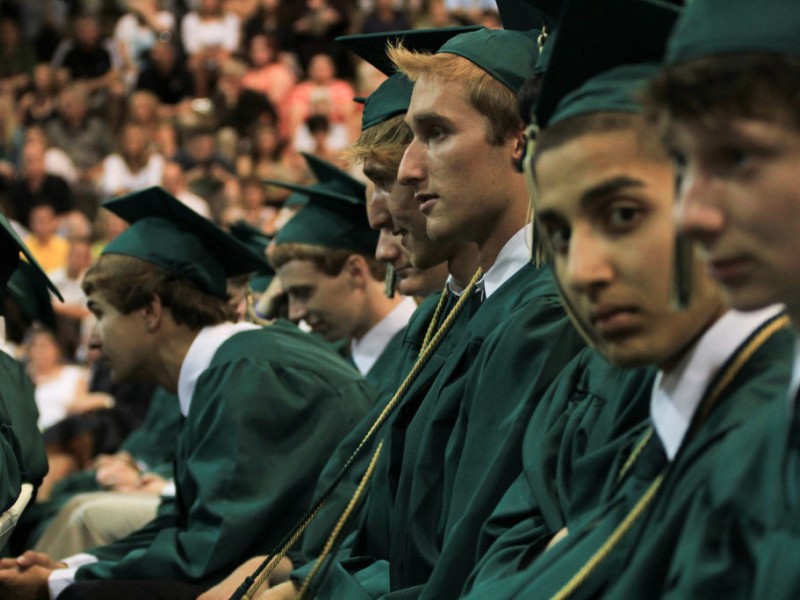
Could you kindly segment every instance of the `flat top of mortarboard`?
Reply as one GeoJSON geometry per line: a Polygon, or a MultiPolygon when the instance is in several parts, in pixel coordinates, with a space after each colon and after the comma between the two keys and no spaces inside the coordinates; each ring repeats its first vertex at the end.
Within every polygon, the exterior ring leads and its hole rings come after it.
{"type": "Polygon", "coordinates": [[[340,43],[385,74],[390,76],[398,71],[386,54],[387,45],[402,41],[404,47],[410,50],[435,52],[443,44],[456,35],[481,29],[477,26],[454,27],[433,29],[407,30],[367,34],[351,35],[337,37],[335,41],[340,43]]]}
{"type": "MultiPolygon", "coordinates": [[[[2,252],[2,259],[5,264],[12,264],[16,265],[19,260],[19,254],[22,253],[35,272],[45,285],[56,295],[59,300],[63,302],[63,298],[60,292],[48,277],[43,269],[13,228],[6,217],[0,213],[0,252],[2,252]]],[[[12,274],[12,269],[7,270],[3,269],[3,270],[10,278],[12,274]]],[[[7,280],[1,283],[6,284],[7,280]]]]}
{"type": "Polygon", "coordinates": [[[589,2],[585,0],[567,0],[554,38],[547,41],[549,56],[540,95],[534,110],[539,127],[544,127],[549,124],[559,103],[593,77],[621,65],[661,61],[668,36],[679,14],[679,7],[667,2],[652,2],[648,0],[604,0],[600,2],[589,2]]]}
{"type": "Polygon", "coordinates": [[[665,62],[673,64],[701,57],[732,53],[759,52],[800,55],[800,7],[795,0],[696,0],[688,3],[669,41],[665,62]]]}
{"type": "Polygon", "coordinates": [[[555,28],[564,0],[497,0],[496,3],[504,29],[527,31],[533,29],[541,29],[544,25],[549,31],[555,28]]]}
{"type": "Polygon", "coordinates": [[[39,268],[21,259],[16,269],[12,274],[6,286],[6,292],[19,306],[26,318],[31,322],[37,321],[53,332],[56,328],[55,316],[47,283],[50,280],[45,277],[39,268]]]}
{"type": "Polygon", "coordinates": [[[453,37],[440,47],[437,53],[451,53],[465,58],[490,74],[516,94],[524,82],[534,73],[539,54],[538,39],[541,32],[537,30],[524,31],[497,30],[482,28],[478,30],[453,37]]]}
{"type": "Polygon", "coordinates": [[[163,268],[177,275],[194,282],[207,292],[221,298],[227,298],[226,282],[229,277],[270,268],[266,258],[255,254],[244,245],[210,221],[189,208],[159,187],[153,187],[104,202],[103,206],[132,225],[106,246],[102,254],[121,254],[135,257],[163,268]]]}

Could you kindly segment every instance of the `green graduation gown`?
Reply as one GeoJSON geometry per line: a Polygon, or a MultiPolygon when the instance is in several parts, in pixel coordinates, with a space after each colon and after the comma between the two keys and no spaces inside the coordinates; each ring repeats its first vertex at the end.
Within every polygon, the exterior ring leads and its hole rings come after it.
{"type": "Polygon", "coordinates": [[[475,553],[480,559],[464,590],[481,588],[494,580],[503,578],[521,569],[541,552],[552,537],[569,522],[594,509],[599,500],[599,492],[608,477],[615,457],[629,436],[640,434],[646,422],[655,369],[624,369],[613,366],[594,349],[587,348],[571,361],[550,387],[528,423],[521,450],[522,472],[505,493],[484,525],[475,553]]]}
{"type": "Polygon", "coordinates": [[[107,579],[168,579],[206,585],[217,583],[248,557],[268,552],[307,508],[320,470],[337,443],[357,424],[373,403],[367,385],[355,370],[321,343],[284,321],[261,329],[237,333],[220,345],[207,369],[198,378],[190,409],[178,437],[175,470],[177,496],[173,502],[163,502],[155,519],[144,528],[115,543],[91,551],[100,561],[77,569],[76,580],[107,579]]]}
{"type": "Polygon", "coordinates": [[[476,539],[482,520],[503,490],[504,481],[512,481],[519,468],[501,466],[520,434],[515,417],[524,420],[538,399],[538,394],[528,397],[522,392],[536,380],[544,390],[547,378],[552,379],[582,344],[561,309],[549,269],[525,265],[503,284],[470,318],[465,334],[447,360],[417,410],[399,414],[389,427],[391,468],[385,478],[376,476],[350,557],[333,565],[329,576],[320,587],[319,597],[344,598],[370,597],[385,594],[416,597],[434,569],[446,539],[452,535],[452,559],[442,572],[461,577],[457,553],[465,551],[458,540],[476,539]],[[504,349],[513,339],[516,344],[512,353],[504,349]],[[476,485],[481,493],[472,495],[476,485]]]}
{"type": "Polygon", "coordinates": [[[0,352],[0,457],[3,461],[3,472],[0,476],[0,512],[8,508],[18,498],[21,483],[31,483],[37,488],[49,469],[43,440],[37,425],[38,413],[34,397],[34,387],[22,364],[4,352],[0,352]]]}
{"type": "MultiPolygon", "coordinates": [[[[730,443],[743,448],[749,437],[749,426],[755,417],[779,399],[789,379],[792,336],[787,329],[776,332],[748,358],[722,391],[717,402],[707,414],[703,403],[698,407],[692,426],[674,459],[669,464],[658,436],[654,434],[635,443],[641,450],[620,482],[618,476],[629,457],[634,454],[634,444],[628,444],[616,458],[611,477],[602,493],[604,499],[596,509],[583,515],[574,523],[567,523],[570,534],[520,572],[473,591],[469,597],[480,598],[551,597],[559,592],[598,551],[635,507],[644,507],[639,516],[571,594],[569,598],[650,598],[659,596],[667,569],[676,549],[676,540],[696,499],[703,494],[706,483],[722,457],[719,451],[730,443]],[[645,493],[654,490],[652,501],[642,504],[645,493]],[[664,477],[659,488],[653,488],[658,477],[664,477]]],[[[704,401],[708,399],[711,390],[744,348],[742,344],[705,391],[704,401]]]]}

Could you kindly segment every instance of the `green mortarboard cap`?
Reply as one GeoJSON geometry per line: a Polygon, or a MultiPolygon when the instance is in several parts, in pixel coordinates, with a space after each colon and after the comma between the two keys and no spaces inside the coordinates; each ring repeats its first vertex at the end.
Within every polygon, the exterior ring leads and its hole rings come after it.
{"type": "Polygon", "coordinates": [[[446,42],[436,53],[451,53],[462,57],[472,62],[509,88],[516,94],[522,85],[534,72],[538,57],[538,37],[541,32],[536,30],[524,31],[495,30],[483,28],[476,31],[459,35],[446,42]]]}
{"type": "MultiPolygon", "coordinates": [[[[230,226],[231,235],[240,241],[253,252],[260,256],[264,256],[267,248],[273,238],[262,231],[244,221],[238,221],[230,226]]],[[[275,271],[269,265],[268,268],[260,270],[253,274],[249,280],[249,285],[252,290],[258,292],[263,292],[275,276],[275,271]]]]}
{"type": "Polygon", "coordinates": [[[0,251],[2,255],[0,259],[0,282],[5,287],[20,262],[20,251],[47,288],[49,288],[63,303],[63,298],[56,287],[47,276],[42,268],[25,245],[4,215],[0,214],[0,251]]]}
{"type": "Polygon", "coordinates": [[[410,50],[434,52],[438,49],[447,41],[457,35],[473,31],[480,30],[479,26],[464,26],[434,29],[407,30],[366,34],[341,36],[334,39],[385,74],[390,76],[398,71],[387,55],[386,51],[389,44],[393,45],[402,41],[405,48],[410,50]]]}
{"type": "Polygon", "coordinates": [[[383,82],[364,102],[361,130],[363,131],[378,124],[383,123],[395,116],[406,113],[409,106],[413,89],[413,83],[403,73],[395,73],[383,82]]]}
{"type": "Polygon", "coordinates": [[[564,0],[497,0],[496,3],[504,29],[526,31],[533,29],[540,29],[545,26],[549,29],[555,28],[564,0]]]}
{"type": "Polygon", "coordinates": [[[298,191],[308,196],[309,202],[284,225],[275,237],[275,244],[299,243],[353,251],[372,257],[376,249],[379,233],[370,229],[366,213],[366,186],[335,166],[314,156],[303,153],[312,171],[320,182],[310,186],[302,186],[274,181],[269,182],[298,191]],[[344,193],[347,188],[351,193],[344,193]]]}
{"type": "Polygon", "coordinates": [[[435,29],[411,30],[337,37],[337,41],[384,73],[389,76],[364,102],[364,108],[362,116],[362,131],[407,111],[414,85],[405,75],[398,73],[395,66],[387,56],[387,47],[402,42],[407,50],[435,52],[448,40],[457,35],[481,29],[477,26],[466,26],[435,29]]]}
{"type": "MultiPolygon", "coordinates": [[[[679,13],[679,7],[665,2],[657,3],[646,0],[604,0],[598,3],[585,0],[567,0],[554,39],[550,39],[547,44],[550,54],[539,98],[535,107],[535,116],[540,127],[545,127],[557,117],[562,120],[567,106],[560,103],[594,77],[621,65],[661,61],[669,33],[679,13]],[[560,115],[553,115],[558,106],[560,115]]],[[[617,110],[632,111],[633,104],[628,93],[637,83],[631,80],[637,70],[617,72],[622,89],[614,91],[613,77],[598,83],[594,91],[588,90],[582,97],[579,93],[573,100],[582,102],[581,113],[617,110]]],[[[573,117],[579,108],[573,104],[573,117]]],[[[640,69],[637,73],[642,77],[645,71],[640,69]]]]}
{"type": "Polygon", "coordinates": [[[53,310],[51,296],[48,290],[48,284],[49,280],[38,267],[34,267],[31,263],[21,260],[16,269],[12,274],[6,286],[6,292],[18,305],[26,319],[31,322],[39,322],[50,330],[55,332],[56,326],[55,315],[53,310]]]}
{"type": "Polygon", "coordinates": [[[761,52],[800,55],[800,7],[795,0],[697,0],[688,3],[669,41],[666,57],[667,65],[711,55],[748,52],[761,52]]]}
{"type": "Polygon", "coordinates": [[[302,193],[295,191],[288,196],[284,202],[282,206],[292,208],[290,207],[305,206],[308,202],[308,196],[302,193]]]}
{"type": "Polygon", "coordinates": [[[103,206],[132,225],[104,247],[103,254],[119,254],[135,257],[163,268],[198,285],[204,291],[223,299],[227,297],[226,280],[233,276],[270,268],[265,257],[259,256],[210,221],[189,208],[159,187],[153,187],[104,202],[103,206]]]}

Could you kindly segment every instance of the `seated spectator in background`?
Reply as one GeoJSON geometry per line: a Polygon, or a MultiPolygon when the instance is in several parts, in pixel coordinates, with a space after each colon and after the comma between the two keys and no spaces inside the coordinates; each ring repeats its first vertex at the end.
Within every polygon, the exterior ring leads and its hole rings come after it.
{"type": "Polygon", "coordinates": [[[218,137],[219,151],[229,162],[234,163],[240,144],[249,145],[250,141],[248,137],[253,128],[260,124],[276,124],[278,116],[275,108],[264,93],[242,87],[242,78],[246,71],[246,66],[239,61],[230,60],[221,67],[219,80],[214,100],[215,117],[219,128],[218,137]]]}
{"type": "Polygon", "coordinates": [[[179,151],[174,159],[182,166],[190,190],[200,196],[207,199],[213,206],[226,185],[235,183],[235,177],[231,165],[217,152],[214,132],[206,129],[199,129],[190,133],[185,145],[179,151]]]}
{"type": "Polygon", "coordinates": [[[407,30],[412,28],[411,22],[404,10],[397,7],[395,0],[375,0],[373,10],[365,16],[361,29],[361,34],[374,33],[380,33],[407,30]]]}
{"type": "Polygon", "coordinates": [[[21,96],[18,105],[20,123],[27,128],[35,124],[43,125],[56,116],[56,98],[57,90],[55,74],[51,66],[46,63],[39,63],[33,68],[32,87],[21,96]]]}
{"type": "Polygon", "coordinates": [[[444,7],[452,18],[464,24],[474,24],[481,23],[484,15],[484,11],[489,10],[497,12],[497,5],[495,0],[444,0],[444,7]]]}
{"type": "Polygon", "coordinates": [[[30,235],[25,238],[25,243],[46,273],[65,267],[67,260],[69,245],[68,241],[58,233],[60,224],[59,219],[52,205],[48,204],[38,204],[31,209],[29,215],[30,235]]]}
{"type": "Polygon", "coordinates": [[[181,36],[184,52],[188,58],[188,67],[194,78],[195,97],[208,97],[212,90],[211,81],[219,69],[239,47],[240,31],[239,18],[233,13],[224,10],[222,0],[199,0],[198,9],[186,13],[181,22],[181,36]]]}
{"type": "MultiPolygon", "coordinates": [[[[294,140],[294,150],[309,153],[331,162],[336,162],[342,150],[348,147],[350,143],[348,128],[342,123],[331,122],[331,104],[327,95],[324,91],[312,100],[312,112],[305,122],[299,126],[295,133],[294,140]]],[[[345,164],[339,163],[344,168],[345,164]]]]}
{"type": "MultiPolygon", "coordinates": [[[[236,167],[236,173],[240,178],[255,177],[262,179],[274,179],[294,183],[301,183],[305,174],[305,166],[298,163],[303,162],[300,156],[295,153],[288,152],[275,127],[270,125],[261,125],[256,128],[252,135],[252,147],[248,153],[241,153],[237,156],[236,167]]],[[[285,189],[274,186],[266,186],[267,200],[271,203],[281,202],[289,195],[285,189]]]]}
{"type": "Polygon", "coordinates": [[[121,61],[114,43],[109,39],[103,37],[99,21],[95,16],[87,14],[75,17],[72,22],[72,36],[65,39],[60,43],[53,57],[51,64],[56,71],[61,82],[80,82],[91,96],[93,106],[98,109],[104,107],[110,93],[120,97],[125,93],[121,83],[121,61]]]}
{"type": "Polygon", "coordinates": [[[18,125],[17,114],[14,104],[14,97],[10,94],[4,94],[0,93],[0,184],[4,184],[4,179],[10,179],[14,174],[14,164],[17,160],[18,148],[18,125]]]}
{"type": "Polygon", "coordinates": [[[127,3],[128,11],[119,18],[114,27],[113,38],[119,49],[122,61],[123,77],[127,88],[131,89],[136,82],[140,72],[146,65],[148,53],[158,39],[173,40],[176,25],[174,16],[166,10],[159,10],[159,0],[129,0],[127,3]]]}
{"type": "Polygon", "coordinates": [[[212,216],[209,204],[206,200],[189,190],[186,181],[183,169],[179,163],[175,162],[168,162],[164,165],[162,177],[162,187],[185,205],[204,217],[211,219],[212,216]]]}
{"type": "Polygon", "coordinates": [[[289,6],[280,0],[257,0],[257,6],[251,15],[244,21],[242,28],[244,39],[244,47],[249,47],[249,41],[255,36],[261,34],[276,36],[282,47],[287,48],[292,47],[293,37],[290,24],[289,6]]]}
{"type": "Polygon", "coordinates": [[[155,516],[157,508],[163,496],[174,496],[174,485],[167,485],[172,478],[172,468],[181,418],[177,397],[162,388],[156,388],[149,403],[144,419],[136,429],[129,434],[113,454],[100,454],[89,468],[68,476],[54,486],[50,501],[36,504],[35,510],[26,515],[28,534],[16,544],[20,552],[33,546],[35,550],[57,557],[65,557],[101,545],[109,543],[141,527],[155,516]]]}
{"type": "Polygon", "coordinates": [[[16,94],[27,86],[30,82],[36,60],[36,53],[27,40],[22,37],[19,22],[13,16],[3,14],[0,18],[0,93],[7,93],[16,94]]]}
{"type": "Polygon", "coordinates": [[[132,92],[127,103],[125,122],[138,125],[143,128],[151,145],[155,143],[162,120],[160,101],[156,95],[148,91],[141,90],[132,92]]]}
{"type": "Polygon", "coordinates": [[[296,74],[288,64],[281,59],[280,48],[277,36],[258,33],[249,40],[247,56],[249,67],[242,77],[241,83],[244,88],[253,90],[264,94],[278,111],[280,121],[284,118],[286,98],[296,84],[296,74]]]}
{"type": "Polygon", "coordinates": [[[102,197],[106,198],[143,189],[160,184],[164,163],[164,157],[152,150],[152,144],[145,130],[142,126],[132,123],[127,123],[120,132],[118,152],[107,156],[102,163],[102,169],[98,185],[98,189],[102,197]]]}
{"type": "Polygon", "coordinates": [[[152,46],[149,53],[149,59],[140,72],[135,86],[137,90],[149,91],[156,95],[161,103],[161,110],[162,116],[175,116],[183,110],[188,110],[188,103],[194,92],[194,84],[192,76],[178,56],[178,50],[172,41],[159,41],[152,46]]]}
{"type": "Polygon", "coordinates": [[[51,274],[51,279],[61,293],[64,302],[53,301],[53,309],[55,313],[55,329],[58,340],[68,360],[84,360],[88,354],[88,341],[94,321],[86,305],[86,297],[81,288],[82,278],[92,262],[91,245],[88,238],[70,238],[66,265],[62,268],[54,270],[51,274]]]}
{"type": "Polygon", "coordinates": [[[243,221],[261,231],[265,232],[274,230],[273,224],[280,208],[280,204],[276,205],[272,205],[268,203],[266,193],[266,185],[258,178],[252,176],[241,181],[241,199],[240,203],[242,212],[241,217],[243,221]]]}
{"type": "Polygon", "coordinates": [[[46,172],[45,161],[46,146],[41,141],[31,140],[24,146],[21,170],[8,187],[7,195],[8,207],[11,216],[27,228],[31,229],[30,214],[34,207],[42,205],[47,205],[52,207],[56,215],[63,215],[75,208],[75,204],[70,187],[66,180],[57,175],[46,172]]]}
{"type": "Polygon", "coordinates": [[[45,149],[44,156],[45,171],[49,174],[61,176],[71,187],[78,181],[78,172],[73,161],[64,150],[52,145],[43,127],[37,125],[33,125],[26,128],[25,133],[25,145],[36,143],[43,145],[45,149]]]}
{"type": "MultiPolygon", "coordinates": [[[[84,410],[79,400],[85,394],[88,384],[88,370],[82,366],[66,364],[60,347],[52,331],[42,328],[32,330],[26,349],[26,357],[28,373],[34,383],[36,404],[39,412],[38,426],[43,433],[66,417],[71,412],[84,410]]],[[[38,493],[38,500],[46,500],[49,496],[53,484],[77,468],[74,458],[65,452],[53,452],[48,448],[48,458],[49,470],[38,493]]]]}
{"type": "Polygon", "coordinates": [[[287,99],[289,132],[282,132],[290,137],[294,135],[298,127],[312,114],[313,101],[316,92],[327,92],[331,104],[330,119],[331,123],[344,123],[349,126],[355,115],[353,99],[355,94],[351,85],[345,81],[337,78],[333,60],[329,54],[317,54],[311,59],[308,69],[308,79],[296,85],[287,99]]]}
{"type": "Polygon", "coordinates": [[[303,68],[309,71],[314,56],[320,53],[325,53],[332,57],[342,58],[336,62],[338,71],[349,74],[346,70],[349,64],[349,60],[337,45],[333,42],[334,38],[347,32],[349,24],[350,3],[343,0],[298,0],[288,4],[289,17],[291,21],[291,30],[294,35],[293,47],[298,54],[303,68]]]}
{"type": "Polygon", "coordinates": [[[86,89],[80,83],[66,87],[60,92],[57,101],[57,117],[46,124],[45,132],[53,145],[62,149],[69,155],[78,170],[80,184],[88,184],[93,179],[100,163],[113,149],[113,142],[110,129],[103,119],[90,113],[86,89]]]}
{"type": "Polygon", "coordinates": [[[95,217],[94,223],[95,241],[93,242],[91,251],[93,260],[100,255],[107,244],[114,239],[128,227],[127,223],[112,212],[100,207],[95,217]]]}

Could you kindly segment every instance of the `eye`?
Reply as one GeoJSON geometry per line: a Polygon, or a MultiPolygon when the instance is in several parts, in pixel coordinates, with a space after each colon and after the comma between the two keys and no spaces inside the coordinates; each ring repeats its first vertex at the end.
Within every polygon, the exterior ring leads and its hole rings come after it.
{"type": "Polygon", "coordinates": [[[605,215],[605,223],[607,228],[613,232],[625,232],[637,224],[644,211],[639,207],[633,204],[627,203],[617,203],[610,206],[605,215]]]}
{"type": "Polygon", "coordinates": [[[546,232],[547,238],[555,254],[566,255],[568,251],[571,232],[569,228],[562,224],[558,223],[544,223],[544,228],[546,232]]]}

